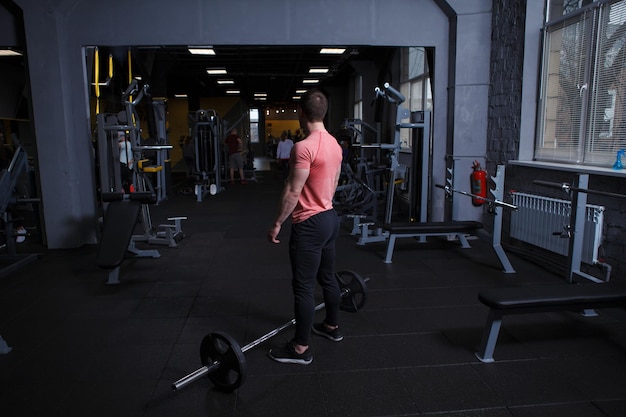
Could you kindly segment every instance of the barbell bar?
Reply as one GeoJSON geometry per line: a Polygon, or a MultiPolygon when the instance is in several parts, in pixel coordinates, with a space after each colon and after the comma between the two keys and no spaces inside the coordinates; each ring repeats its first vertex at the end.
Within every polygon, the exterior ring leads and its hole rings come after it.
{"type": "Polygon", "coordinates": [[[540,180],[534,180],[533,184],[539,185],[547,187],[561,189],[567,193],[570,193],[571,191],[589,194],[602,196],[622,199],[626,199],[626,195],[622,194],[615,193],[609,192],[576,187],[571,185],[567,183],[559,183],[551,182],[540,180]]]}
{"type": "Polygon", "coordinates": [[[449,196],[453,193],[457,193],[484,201],[490,204],[507,208],[514,210],[518,210],[518,207],[512,204],[499,200],[495,199],[491,199],[478,195],[461,190],[454,189],[448,185],[435,184],[435,188],[436,187],[443,189],[449,196]]]}
{"type": "MultiPolygon", "coordinates": [[[[200,355],[203,366],[173,383],[171,388],[176,391],[207,375],[217,389],[226,392],[232,392],[244,383],[246,374],[246,362],[244,353],[267,340],[296,323],[295,317],[293,319],[267,333],[255,340],[242,347],[229,335],[217,332],[211,332],[203,338],[200,348],[200,355]]],[[[341,291],[340,309],[345,311],[356,312],[365,304],[367,291],[366,282],[360,275],[352,271],[340,271],[335,274],[341,291]]],[[[315,308],[315,312],[325,308],[325,303],[320,303],[315,308]]]]}

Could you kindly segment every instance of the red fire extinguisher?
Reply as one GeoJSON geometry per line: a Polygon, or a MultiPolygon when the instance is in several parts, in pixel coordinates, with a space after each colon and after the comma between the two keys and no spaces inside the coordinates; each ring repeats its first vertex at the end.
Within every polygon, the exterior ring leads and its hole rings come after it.
{"type": "Polygon", "coordinates": [[[487,172],[481,169],[480,163],[476,160],[472,165],[473,171],[470,176],[471,188],[471,193],[476,196],[485,198],[484,199],[473,197],[472,200],[472,204],[475,206],[479,206],[484,204],[487,197],[487,172]]]}

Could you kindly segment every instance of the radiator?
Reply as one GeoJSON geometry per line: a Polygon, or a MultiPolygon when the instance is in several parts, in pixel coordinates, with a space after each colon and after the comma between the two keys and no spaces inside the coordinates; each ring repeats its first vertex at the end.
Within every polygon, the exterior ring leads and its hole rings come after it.
{"type": "MultiPolygon", "coordinates": [[[[570,224],[571,201],[516,192],[512,194],[513,204],[519,208],[511,213],[510,236],[521,241],[563,255],[567,256],[569,248],[569,239],[561,237],[561,233],[565,231],[564,227],[570,224]]],[[[583,246],[581,257],[582,262],[593,265],[598,259],[598,249],[602,242],[603,219],[604,207],[600,206],[587,204],[586,207],[583,246]]]]}

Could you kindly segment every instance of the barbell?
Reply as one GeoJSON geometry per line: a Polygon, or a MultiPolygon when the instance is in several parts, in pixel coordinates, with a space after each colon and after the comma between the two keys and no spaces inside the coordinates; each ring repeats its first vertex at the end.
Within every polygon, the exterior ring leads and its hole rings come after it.
{"type": "MultiPolygon", "coordinates": [[[[226,392],[231,392],[241,386],[245,380],[247,367],[244,353],[267,340],[296,323],[295,318],[274,329],[257,339],[242,347],[229,335],[218,332],[208,333],[203,339],[200,346],[200,358],[203,366],[173,383],[172,389],[176,391],[207,375],[217,389],[226,392]]],[[[367,291],[366,282],[360,275],[352,271],[339,271],[335,275],[341,291],[340,309],[344,311],[355,312],[362,308],[365,304],[367,291]]],[[[326,305],[322,303],[315,306],[315,311],[321,310],[326,305]]]]}
{"type": "Polygon", "coordinates": [[[518,210],[518,207],[512,204],[499,200],[495,199],[491,199],[475,194],[460,190],[455,189],[448,185],[435,184],[435,187],[439,188],[444,189],[446,195],[452,195],[452,193],[457,193],[477,199],[481,200],[489,204],[489,205],[493,205],[502,207],[514,210],[518,210]]]}
{"type": "Polygon", "coordinates": [[[626,199],[626,195],[622,194],[583,188],[572,186],[567,183],[558,183],[539,180],[534,180],[533,184],[541,185],[542,186],[561,189],[567,193],[574,192],[584,193],[589,194],[602,196],[622,199],[626,199]]]}

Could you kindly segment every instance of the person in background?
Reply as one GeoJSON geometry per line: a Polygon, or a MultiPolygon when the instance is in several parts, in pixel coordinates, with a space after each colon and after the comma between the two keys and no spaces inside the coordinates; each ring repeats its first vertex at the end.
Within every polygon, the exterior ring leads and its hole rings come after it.
{"type": "Polygon", "coordinates": [[[294,296],[295,332],[294,338],[283,346],[269,351],[269,356],[276,361],[283,363],[310,364],[313,358],[308,346],[311,331],[337,343],[343,339],[338,327],[338,316],[341,293],[334,271],[335,257],[335,243],[339,229],[339,218],[333,207],[332,202],[341,172],[342,150],[336,139],[325,128],[323,121],[328,108],[328,99],[321,90],[310,90],[301,97],[299,112],[299,121],[309,136],[295,144],[290,158],[291,170],[282,194],[277,216],[266,234],[271,243],[279,243],[278,237],[283,223],[291,216],[291,228],[289,251],[292,273],[292,288],[294,296]],[[314,325],[315,306],[314,293],[316,280],[321,285],[325,306],[325,320],[314,325]]]}
{"type": "Polygon", "coordinates": [[[303,139],[304,139],[305,135],[304,131],[302,128],[298,128],[296,132],[294,138],[294,142],[298,142],[303,139]]]}
{"type": "Polygon", "coordinates": [[[294,145],[287,132],[282,132],[281,139],[278,144],[277,149],[276,161],[282,173],[282,178],[284,181],[288,178],[289,170],[289,160],[292,149],[294,145]]]}
{"type": "Polygon", "coordinates": [[[134,160],[131,142],[128,139],[124,131],[118,131],[118,139],[121,180],[124,193],[128,194],[134,191],[133,180],[133,168],[134,160]]]}
{"type": "Polygon", "coordinates": [[[226,137],[224,142],[228,149],[229,165],[230,183],[234,185],[234,173],[236,169],[239,173],[241,184],[248,184],[245,179],[243,167],[244,167],[243,156],[243,140],[239,137],[237,129],[233,128],[228,136],[226,137]]]}

